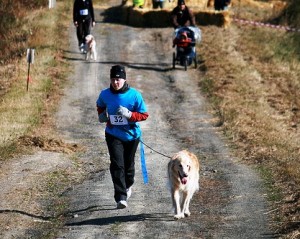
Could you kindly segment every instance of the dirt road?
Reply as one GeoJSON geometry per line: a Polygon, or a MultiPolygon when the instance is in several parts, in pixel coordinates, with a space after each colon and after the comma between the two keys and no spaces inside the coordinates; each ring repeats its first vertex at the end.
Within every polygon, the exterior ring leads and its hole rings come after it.
{"type": "Polygon", "coordinates": [[[253,170],[230,156],[229,150],[219,128],[214,127],[216,120],[209,113],[209,108],[201,95],[198,83],[201,76],[200,70],[191,68],[186,72],[180,67],[175,70],[171,70],[172,54],[172,29],[148,29],[134,28],[116,23],[103,22],[102,10],[97,11],[97,24],[93,31],[98,43],[98,52],[99,58],[97,62],[85,62],[82,55],[78,53],[75,35],[71,28],[70,35],[71,45],[67,57],[74,65],[74,74],[70,77],[71,83],[66,92],[57,117],[60,130],[68,140],[83,143],[88,151],[81,157],[96,171],[85,181],[63,195],[71,201],[65,224],[57,238],[70,238],[74,239],[93,238],[227,238],[235,239],[246,238],[272,238],[276,236],[268,229],[267,206],[262,189],[261,181],[253,170]],[[142,92],[149,109],[150,116],[147,121],[141,123],[144,142],[155,150],[170,156],[180,150],[185,148],[197,154],[201,161],[202,167],[200,178],[201,189],[193,198],[191,207],[192,217],[177,221],[173,220],[169,193],[167,188],[166,167],[168,159],[150,149],[145,147],[149,184],[143,184],[138,152],[136,159],[136,180],[128,208],[116,211],[116,205],[113,199],[113,187],[108,169],[109,162],[104,137],[104,125],[98,125],[95,104],[100,90],[109,85],[109,70],[112,64],[122,64],[126,66],[129,84],[142,92]]]}
{"type": "MultiPolygon", "coordinates": [[[[222,136],[221,129],[216,127],[218,120],[211,115],[211,111],[200,91],[199,82],[202,76],[201,68],[184,71],[182,67],[172,71],[172,29],[165,28],[161,29],[156,28],[146,29],[130,27],[116,22],[119,15],[116,6],[104,6],[96,11],[97,24],[93,31],[98,43],[97,47],[99,59],[95,62],[87,62],[83,60],[84,56],[78,52],[74,28],[70,24],[70,48],[65,53],[65,57],[72,65],[74,69],[56,117],[57,126],[63,141],[82,145],[87,150],[73,158],[58,152],[51,152],[39,150],[33,155],[27,155],[1,164],[0,179],[1,190],[0,199],[0,238],[8,239],[17,238],[50,238],[48,232],[62,221],[64,226],[53,233],[53,238],[83,239],[102,238],[228,238],[232,239],[259,238],[276,238],[269,228],[268,214],[269,210],[259,177],[251,168],[231,156],[229,148],[222,136]],[[150,115],[147,121],[141,123],[144,142],[153,149],[144,146],[149,180],[148,184],[143,183],[138,151],[136,159],[136,179],[128,208],[116,211],[116,205],[113,199],[113,188],[109,172],[109,158],[104,138],[104,125],[98,124],[95,103],[101,89],[109,86],[109,69],[114,64],[122,64],[126,66],[129,84],[142,92],[148,107],[150,115]],[[175,222],[172,215],[170,195],[167,188],[166,167],[168,159],[154,151],[170,156],[183,149],[187,149],[197,154],[201,162],[200,189],[193,197],[191,207],[192,216],[175,222]],[[62,193],[56,191],[60,182],[66,177],[74,182],[82,175],[89,175],[84,181],[70,187],[61,197],[53,199],[48,197],[45,189],[57,194],[62,193]],[[62,204],[69,203],[68,209],[60,215],[60,199],[62,204]],[[104,20],[103,13],[110,22],[104,20]]],[[[204,37],[207,28],[201,28],[204,37]]]]}

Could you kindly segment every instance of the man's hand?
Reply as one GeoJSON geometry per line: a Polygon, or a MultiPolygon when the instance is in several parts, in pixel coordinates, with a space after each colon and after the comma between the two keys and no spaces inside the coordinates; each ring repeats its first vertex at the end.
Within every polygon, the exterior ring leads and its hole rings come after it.
{"type": "Polygon", "coordinates": [[[127,118],[128,119],[130,119],[132,115],[132,112],[127,109],[126,107],[120,106],[117,110],[117,114],[120,115],[121,115],[127,118]]]}
{"type": "Polygon", "coordinates": [[[98,115],[99,122],[102,123],[108,122],[109,120],[107,116],[107,114],[105,110],[103,113],[102,111],[102,113],[98,115]]]}

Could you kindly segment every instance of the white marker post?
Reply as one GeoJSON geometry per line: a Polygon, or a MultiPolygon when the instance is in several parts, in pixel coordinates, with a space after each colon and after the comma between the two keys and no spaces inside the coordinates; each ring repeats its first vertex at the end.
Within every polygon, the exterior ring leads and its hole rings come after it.
{"type": "Polygon", "coordinates": [[[35,50],[33,49],[29,49],[31,48],[27,49],[27,58],[28,68],[27,83],[27,92],[29,88],[30,74],[30,64],[33,64],[34,62],[34,56],[35,50]]]}
{"type": "Polygon", "coordinates": [[[54,8],[56,4],[56,0],[49,0],[49,9],[54,8]]]}

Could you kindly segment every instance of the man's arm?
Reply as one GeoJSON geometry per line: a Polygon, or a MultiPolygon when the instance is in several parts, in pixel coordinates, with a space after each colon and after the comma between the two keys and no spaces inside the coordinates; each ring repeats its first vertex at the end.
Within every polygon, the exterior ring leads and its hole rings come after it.
{"type": "Polygon", "coordinates": [[[171,14],[171,19],[173,27],[175,28],[179,27],[179,25],[177,19],[177,14],[175,10],[176,9],[174,9],[171,14]]]}
{"type": "Polygon", "coordinates": [[[93,3],[92,0],[90,0],[90,12],[93,24],[95,22],[94,13],[93,3]]]}
{"type": "Polygon", "coordinates": [[[78,19],[78,11],[77,0],[75,0],[73,6],[73,22],[75,23],[78,19]]]}
{"type": "Polygon", "coordinates": [[[142,113],[136,112],[132,112],[132,114],[129,120],[132,122],[134,122],[143,121],[147,119],[149,115],[147,112],[142,113]]]}

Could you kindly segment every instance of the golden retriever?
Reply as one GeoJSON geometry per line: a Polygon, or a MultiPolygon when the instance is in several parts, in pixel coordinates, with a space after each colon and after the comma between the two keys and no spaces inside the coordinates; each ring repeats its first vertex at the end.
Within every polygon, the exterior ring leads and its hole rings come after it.
{"type": "Polygon", "coordinates": [[[191,199],[193,195],[199,188],[199,174],[200,166],[198,158],[192,153],[186,150],[182,150],[176,154],[172,157],[168,164],[168,176],[170,189],[172,200],[173,207],[175,211],[174,219],[178,219],[190,216],[189,205],[191,199]]]}

